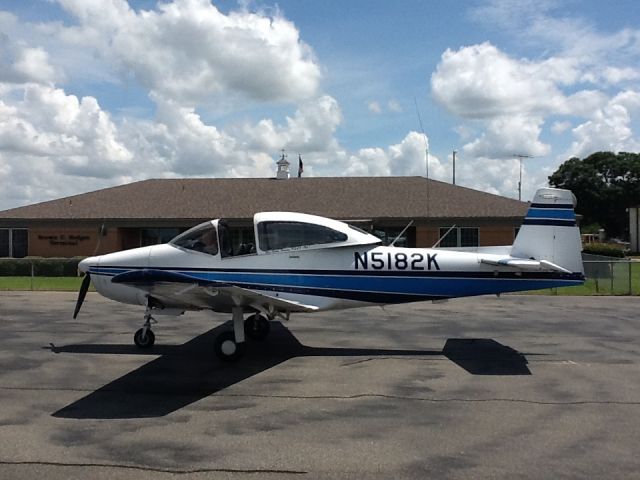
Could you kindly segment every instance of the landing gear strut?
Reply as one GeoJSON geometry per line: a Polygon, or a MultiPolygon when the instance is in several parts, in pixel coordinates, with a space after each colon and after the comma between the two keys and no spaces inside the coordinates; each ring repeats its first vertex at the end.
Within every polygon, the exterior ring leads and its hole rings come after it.
{"type": "Polygon", "coordinates": [[[227,331],[220,334],[216,339],[214,345],[214,350],[216,354],[221,360],[231,362],[239,360],[243,355],[246,349],[244,324],[243,317],[243,308],[238,306],[232,307],[233,325],[233,331],[227,331]]]}
{"type": "Polygon", "coordinates": [[[151,325],[158,322],[147,312],[144,317],[145,321],[142,328],[136,331],[134,335],[134,342],[137,347],[142,349],[146,349],[150,348],[154,345],[155,341],[155,335],[151,329],[151,325]]]}

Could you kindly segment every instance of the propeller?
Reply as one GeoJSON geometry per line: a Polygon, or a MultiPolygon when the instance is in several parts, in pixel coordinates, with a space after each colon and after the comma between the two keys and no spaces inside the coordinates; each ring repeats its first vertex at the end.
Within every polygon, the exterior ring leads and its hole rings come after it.
{"type": "Polygon", "coordinates": [[[79,291],[78,297],[73,316],[74,319],[76,319],[85,298],[91,282],[91,278],[89,272],[86,272],[79,291]]]}
{"type": "Polygon", "coordinates": [[[73,315],[73,319],[76,319],[84,301],[91,282],[91,279],[89,271],[92,264],[92,260],[96,260],[95,254],[96,255],[100,247],[102,237],[106,235],[106,229],[104,220],[99,230],[97,243],[93,253],[93,256],[80,261],[78,265],[78,270],[85,273],[84,279],[82,281],[73,315]]]}

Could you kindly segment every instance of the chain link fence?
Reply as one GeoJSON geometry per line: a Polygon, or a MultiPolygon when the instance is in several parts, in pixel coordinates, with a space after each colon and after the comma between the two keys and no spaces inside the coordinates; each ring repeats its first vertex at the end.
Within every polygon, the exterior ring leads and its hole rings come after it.
{"type": "MultiPolygon", "coordinates": [[[[0,290],[39,290],[43,289],[64,290],[74,290],[78,288],[80,280],[77,276],[77,266],[80,258],[65,259],[25,258],[23,259],[0,259],[0,290]]],[[[567,287],[542,290],[541,293],[579,295],[640,295],[640,260],[615,258],[595,255],[583,254],[583,261],[585,273],[587,279],[584,285],[573,287],[567,287]]]]}
{"type": "Polygon", "coordinates": [[[603,257],[607,259],[591,260],[584,260],[585,275],[587,279],[585,286],[591,289],[594,294],[615,295],[640,295],[640,262],[630,259],[614,259],[603,257]]]}
{"type": "Polygon", "coordinates": [[[597,295],[640,295],[640,260],[625,258],[616,258],[587,254],[583,254],[583,263],[586,280],[584,285],[573,287],[556,288],[547,290],[554,294],[597,295]]]}

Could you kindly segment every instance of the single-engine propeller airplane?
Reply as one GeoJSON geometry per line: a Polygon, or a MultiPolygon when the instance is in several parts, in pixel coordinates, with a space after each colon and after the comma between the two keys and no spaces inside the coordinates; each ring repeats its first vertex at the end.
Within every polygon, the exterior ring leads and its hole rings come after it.
{"type": "Polygon", "coordinates": [[[329,310],[531,290],[580,284],[584,282],[580,237],[574,212],[575,198],[569,190],[546,188],[537,191],[512,246],[498,247],[479,247],[472,252],[443,248],[403,248],[383,245],[377,237],[340,221],[301,213],[265,212],[255,214],[250,241],[238,242],[240,236],[222,219],[212,220],[193,227],[167,243],[86,258],[79,263],[79,270],[85,273],[74,312],[77,317],[91,282],[102,296],[121,302],[145,306],[144,325],[134,334],[134,343],[141,348],[150,348],[156,339],[151,328],[155,314],[179,315],[188,310],[208,310],[232,313],[233,329],[219,334],[213,348],[220,359],[233,361],[240,358],[246,347],[245,338],[264,339],[269,333],[270,321],[277,317],[288,319],[291,313],[329,310]]]}

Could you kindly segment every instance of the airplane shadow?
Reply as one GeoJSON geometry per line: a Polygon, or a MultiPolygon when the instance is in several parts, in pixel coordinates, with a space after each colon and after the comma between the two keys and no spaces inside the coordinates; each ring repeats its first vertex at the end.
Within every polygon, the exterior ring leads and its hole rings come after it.
{"type": "Polygon", "coordinates": [[[132,345],[83,344],[44,347],[55,353],[125,355],[150,355],[159,357],[53,413],[53,417],[81,419],[109,419],[158,417],[166,415],[293,358],[329,356],[338,357],[365,356],[444,356],[473,375],[530,375],[525,356],[517,351],[490,339],[448,339],[442,351],[308,347],[300,343],[290,331],[279,322],[272,322],[269,340],[262,342],[251,342],[243,359],[236,364],[227,364],[217,359],[213,352],[213,342],[217,335],[231,327],[227,322],[196,337],[182,345],[158,345],[147,351],[141,350],[132,345]]]}

